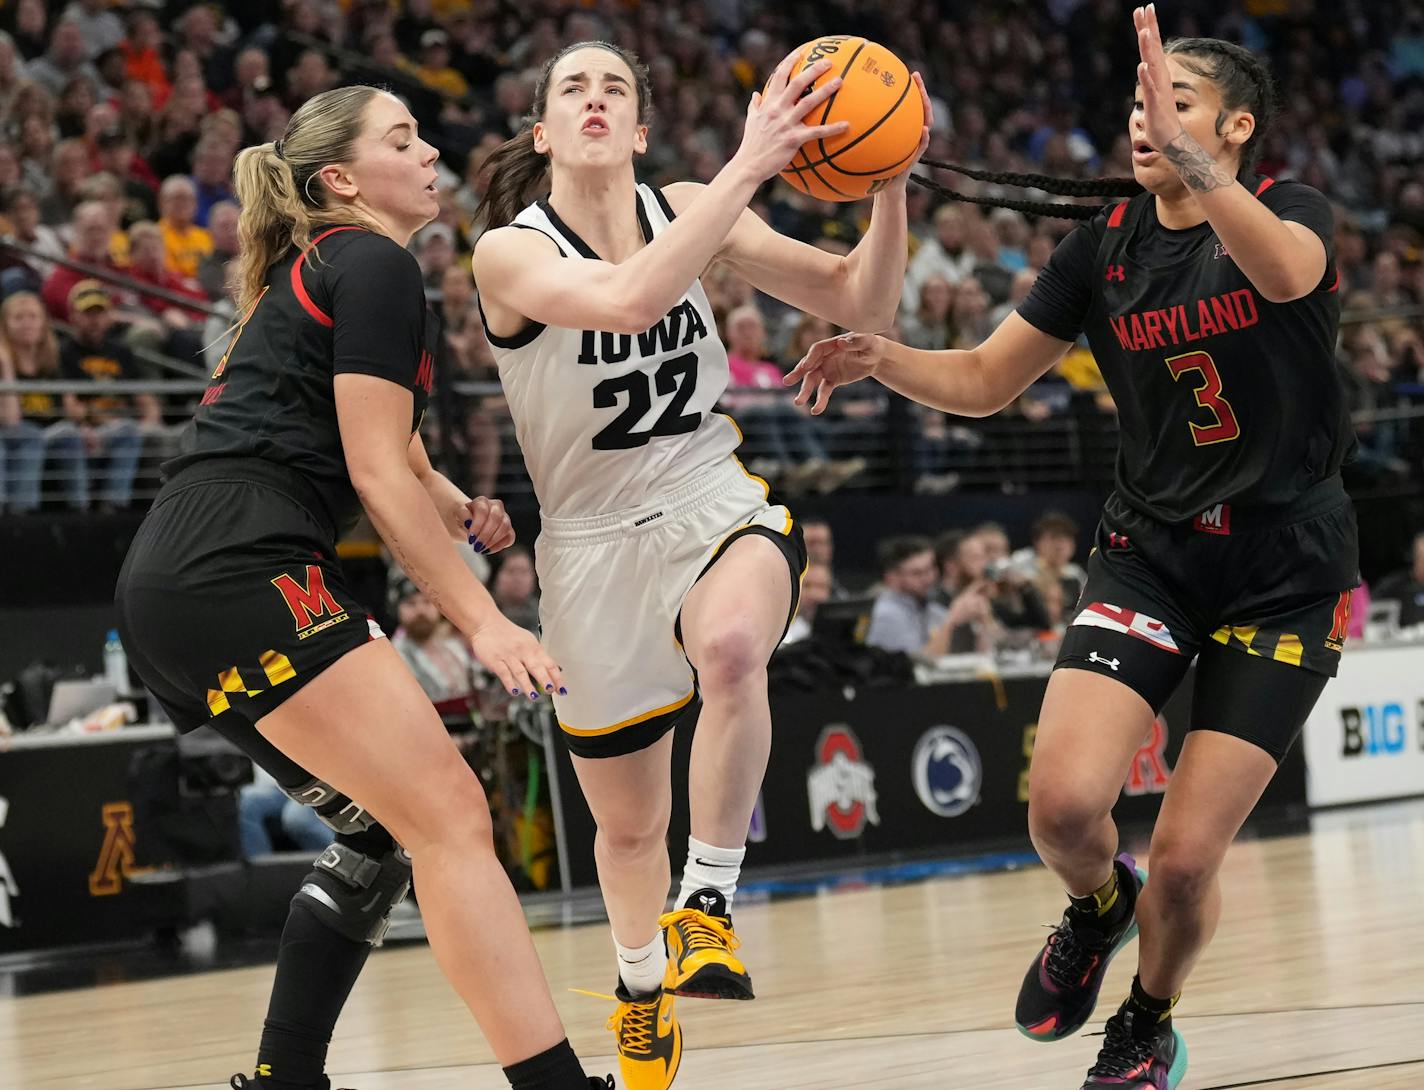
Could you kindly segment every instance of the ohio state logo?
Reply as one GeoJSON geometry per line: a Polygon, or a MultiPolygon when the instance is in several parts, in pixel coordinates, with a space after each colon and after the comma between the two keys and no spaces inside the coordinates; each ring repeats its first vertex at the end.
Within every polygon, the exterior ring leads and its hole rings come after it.
{"type": "Polygon", "coordinates": [[[1164,719],[1159,716],[1154,721],[1142,745],[1134,755],[1131,762],[1128,777],[1123,788],[1123,794],[1131,797],[1165,793],[1169,784],[1172,771],[1167,763],[1165,752],[1168,741],[1168,731],[1164,719]]]}
{"type": "Polygon", "coordinates": [[[873,767],[863,760],[861,745],[850,727],[844,724],[830,724],[822,730],[815,747],[817,764],[808,771],[807,781],[812,827],[817,832],[828,828],[837,839],[855,839],[861,835],[867,823],[879,825],[873,767]]]}

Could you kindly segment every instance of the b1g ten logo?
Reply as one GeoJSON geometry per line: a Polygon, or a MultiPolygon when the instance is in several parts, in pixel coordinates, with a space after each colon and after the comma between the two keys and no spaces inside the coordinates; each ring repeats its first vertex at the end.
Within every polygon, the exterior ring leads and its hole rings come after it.
{"type": "Polygon", "coordinates": [[[861,835],[867,823],[879,825],[879,819],[873,769],[862,757],[862,750],[858,739],[848,725],[832,724],[824,728],[819,737],[815,749],[817,764],[808,771],[807,782],[812,828],[818,832],[827,827],[837,839],[855,839],[861,835]]]}
{"type": "Polygon", "coordinates": [[[917,743],[912,760],[912,776],[916,794],[927,809],[938,816],[950,818],[963,814],[979,801],[982,778],[981,760],[977,749],[967,735],[955,727],[941,725],[930,728],[917,743]]]}
{"type": "MultiPolygon", "coordinates": [[[[1403,753],[1409,744],[1409,725],[1403,704],[1390,702],[1356,707],[1344,707],[1340,709],[1342,728],[1342,758],[1393,756],[1403,753]]],[[[1416,738],[1419,748],[1424,751],[1424,701],[1420,701],[1418,710],[1416,738]]]]}

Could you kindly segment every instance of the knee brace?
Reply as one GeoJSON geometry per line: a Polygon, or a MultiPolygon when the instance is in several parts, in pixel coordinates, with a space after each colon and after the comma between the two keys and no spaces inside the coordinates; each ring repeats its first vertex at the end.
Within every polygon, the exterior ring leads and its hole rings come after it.
{"type": "Polygon", "coordinates": [[[311,807],[325,824],[338,834],[353,834],[367,831],[374,823],[374,818],[358,804],[319,779],[313,779],[307,783],[294,787],[282,787],[283,793],[300,804],[311,807]]]}
{"type": "Polygon", "coordinates": [[[391,912],[409,892],[412,871],[410,856],[386,834],[384,850],[376,849],[367,854],[348,843],[334,842],[318,858],[295,897],[325,924],[346,937],[379,946],[389,926],[391,912]]]}

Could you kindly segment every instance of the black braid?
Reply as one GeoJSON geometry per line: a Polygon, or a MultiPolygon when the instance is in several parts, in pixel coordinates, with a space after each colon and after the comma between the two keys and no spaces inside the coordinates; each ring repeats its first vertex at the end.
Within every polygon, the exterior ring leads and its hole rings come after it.
{"type": "Polygon", "coordinates": [[[1012,210],[1028,215],[1067,219],[1084,220],[1091,219],[1106,209],[1107,205],[1084,205],[1055,202],[1040,202],[968,196],[932,180],[911,173],[910,180],[953,201],[1012,210]]]}
{"type": "Polygon", "coordinates": [[[974,180],[990,183],[1037,189],[1060,196],[1089,197],[1131,197],[1143,192],[1142,186],[1133,178],[1113,177],[1094,179],[1071,179],[1039,174],[983,171],[948,162],[922,157],[920,163],[927,166],[954,172],[974,180]]]}

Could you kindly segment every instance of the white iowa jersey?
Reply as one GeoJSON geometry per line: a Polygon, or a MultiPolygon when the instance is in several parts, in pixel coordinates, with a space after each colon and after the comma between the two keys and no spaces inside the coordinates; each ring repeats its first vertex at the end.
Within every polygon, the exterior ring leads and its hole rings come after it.
{"type": "MultiPolygon", "coordinates": [[[[521,449],[543,512],[553,518],[580,518],[633,507],[682,486],[726,461],[741,441],[732,419],[712,411],[728,382],[728,362],[707,297],[698,280],[681,299],[652,329],[632,335],[531,324],[513,338],[489,337],[521,449]]],[[[551,238],[565,256],[598,257],[543,200],[522,210],[513,225],[539,231],[551,238]]],[[[659,191],[645,185],[637,185],[638,221],[648,243],[667,227],[674,215],[659,191]]]]}

